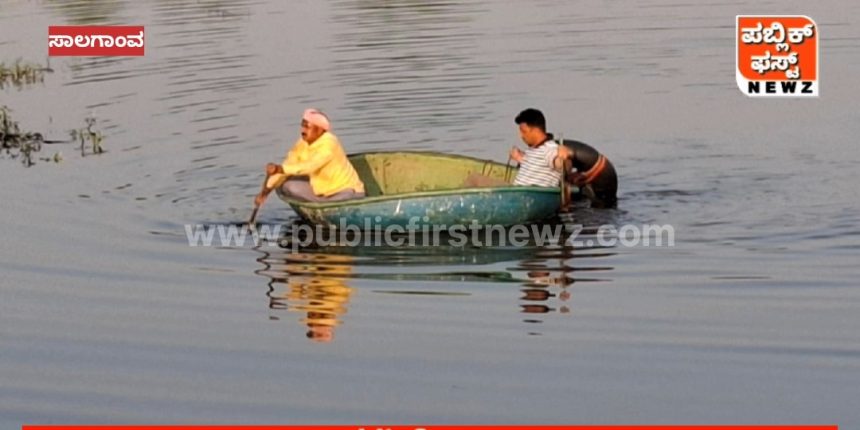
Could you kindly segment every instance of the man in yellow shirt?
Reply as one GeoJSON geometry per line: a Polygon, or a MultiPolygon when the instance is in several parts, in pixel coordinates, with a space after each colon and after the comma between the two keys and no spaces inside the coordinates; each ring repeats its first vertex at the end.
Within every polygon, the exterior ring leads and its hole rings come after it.
{"type": "Polygon", "coordinates": [[[281,165],[270,163],[266,166],[267,182],[266,191],[257,196],[255,203],[260,205],[270,191],[279,187],[283,193],[298,200],[317,202],[337,201],[365,197],[364,186],[357,173],[349,161],[338,139],[330,130],[330,122],[325,114],[315,109],[307,109],[303,115],[301,125],[301,137],[289,152],[281,165]]]}

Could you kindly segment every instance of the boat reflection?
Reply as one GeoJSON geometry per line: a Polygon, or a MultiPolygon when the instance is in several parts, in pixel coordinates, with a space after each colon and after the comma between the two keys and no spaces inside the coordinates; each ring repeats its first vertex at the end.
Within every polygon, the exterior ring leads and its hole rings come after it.
{"type": "Polygon", "coordinates": [[[615,255],[610,248],[574,248],[563,243],[551,246],[491,247],[478,248],[445,246],[386,247],[382,246],[314,246],[295,248],[282,241],[280,246],[262,246],[256,249],[260,254],[257,260],[262,266],[256,273],[267,278],[267,296],[271,320],[289,319],[300,322],[306,329],[306,336],[314,342],[332,342],[338,327],[346,323],[350,299],[357,294],[394,294],[414,296],[452,296],[462,300],[471,300],[485,292],[484,288],[497,287],[511,292],[512,308],[523,314],[527,333],[531,335],[542,334],[538,324],[546,322],[549,314],[566,315],[571,313],[572,286],[576,283],[609,281],[603,275],[613,268],[591,266],[595,259],[601,259],[615,255]],[[574,276],[575,272],[586,271],[594,276],[574,276]]]}

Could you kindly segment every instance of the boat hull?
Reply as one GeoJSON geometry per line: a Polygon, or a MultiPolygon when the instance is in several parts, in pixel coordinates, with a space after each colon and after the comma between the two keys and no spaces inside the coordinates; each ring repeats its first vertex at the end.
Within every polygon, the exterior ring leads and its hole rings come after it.
{"type": "Polygon", "coordinates": [[[368,229],[396,226],[410,228],[429,226],[434,229],[449,230],[455,226],[507,226],[537,222],[553,217],[558,211],[561,203],[560,188],[514,186],[510,184],[517,170],[500,163],[463,156],[428,152],[399,152],[356,153],[349,158],[365,185],[368,197],[338,202],[308,202],[296,200],[278,190],[279,195],[298,215],[311,224],[343,228],[349,226],[368,229]],[[477,175],[499,186],[468,187],[469,178],[477,175]]]}
{"type": "Polygon", "coordinates": [[[435,229],[447,230],[455,226],[485,225],[499,225],[506,226],[538,222],[551,217],[558,212],[560,201],[558,191],[545,189],[537,190],[528,189],[518,190],[512,187],[501,189],[470,189],[442,195],[427,193],[373,201],[355,201],[338,205],[305,203],[287,200],[297,214],[310,223],[341,228],[348,226],[356,226],[362,229],[397,226],[411,228],[429,226],[435,229]]]}

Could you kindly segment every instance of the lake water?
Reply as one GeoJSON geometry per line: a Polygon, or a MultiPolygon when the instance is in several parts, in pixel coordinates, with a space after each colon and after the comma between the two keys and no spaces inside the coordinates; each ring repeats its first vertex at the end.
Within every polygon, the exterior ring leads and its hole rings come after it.
{"type": "MultiPolygon", "coordinates": [[[[146,25],[146,56],[115,58],[53,57],[43,84],[0,90],[0,100],[22,127],[61,140],[93,114],[105,136],[106,154],[82,157],[72,145],[45,145],[40,157],[62,151],[63,163],[39,162],[29,170],[7,156],[0,161],[2,248],[0,262],[0,427],[12,429],[24,423],[831,423],[860,428],[860,267],[859,169],[860,97],[855,80],[860,63],[860,3],[850,1],[648,2],[330,0],[24,1],[0,1],[0,62],[45,62],[46,26],[68,24],[146,25]],[[266,162],[279,160],[297,136],[298,116],[309,105],[326,110],[347,150],[437,150],[503,161],[518,139],[512,118],[523,108],[535,106],[547,113],[550,131],[593,144],[609,156],[621,174],[618,210],[578,209],[571,223],[673,225],[675,247],[590,248],[544,247],[485,249],[423,248],[324,248],[293,253],[277,247],[189,247],[185,224],[233,224],[246,220],[266,162]],[[816,99],[749,99],[737,90],[734,75],[734,21],[737,14],[809,14],[821,31],[821,96],[816,99]],[[329,343],[308,339],[309,325],[331,325],[329,343]]],[[[273,198],[260,213],[265,223],[289,222],[295,214],[273,198]]]]}

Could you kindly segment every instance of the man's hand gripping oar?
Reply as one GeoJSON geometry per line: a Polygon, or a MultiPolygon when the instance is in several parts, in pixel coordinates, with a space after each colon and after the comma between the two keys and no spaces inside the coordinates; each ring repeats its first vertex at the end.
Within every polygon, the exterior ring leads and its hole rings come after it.
{"type": "Polygon", "coordinates": [[[275,175],[283,173],[283,168],[277,164],[269,163],[266,167],[266,175],[261,187],[261,192],[254,198],[254,207],[248,222],[249,229],[255,228],[256,218],[259,210],[271,192],[277,187],[277,183],[271,186],[269,183],[271,178],[275,175]]]}

